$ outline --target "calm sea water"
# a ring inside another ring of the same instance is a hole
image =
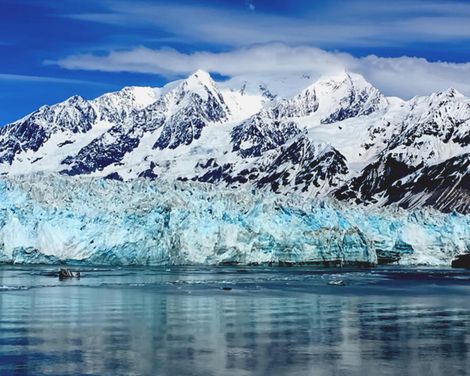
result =
[[[465,375],[470,372],[470,271],[439,269],[416,269],[382,268],[371,269],[267,268],[82,268],[82,279],[59,282],[51,273],[58,269],[50,266],[0,266],[0,375],[327,375]]]

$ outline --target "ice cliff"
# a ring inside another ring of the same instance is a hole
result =
[[[0,261],[19,263],[83,262],[96,264],[139,265],[250,263],[354,262],[372,264],[383,261],[397,261],[402,264],[449,265],[454,255],[470,251],[470,216],[456,213],[443,213],[429,209],[409,211],[392,207],[377,209],[346,205],[333,201],[307,200],[299,195],[282,196],[271,193],[245,190],[231,190],[206,184],[184,182],[167,183],[138,179],[128,182],[80,177],[66,177],[55,175],[31,175],[0,179]]]

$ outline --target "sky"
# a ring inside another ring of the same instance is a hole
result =
[[[367,0],[208,0],[204,1],[186,0],[163,1],[134,0],[0,0],[0,124],[10,123],[45,104],[54,104],[76,94],[89,98],[130,85],[160,86],[171,80],[183,77],[198,69],[205,69],[219,79],[237,76],[279,75],[309,73],[318,76],[344,70],[360,73],[385,94],[409,98],[453,87],[470,97],[470,1],[436,0],[379,1]]]

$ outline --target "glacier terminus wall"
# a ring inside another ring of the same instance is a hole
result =
[[[455,212],[444,213],[428,208],[406,210],[394,207],[380,208],[349,205],[332,200],[310,199],[293,194],[285,196],[266,191],[234,190],[201,183],[187,182],[168,183],[141,179],[126,182],[86,177],[68,177],[52,174],[34,174],[26,176],[8,177],[0,179],[0,261],[16,263],[56,263],[61,262],[124,265],[187,265],[308,263],[373,264],[380,262],[397,262],[401,264],[449,265],[454,255],[468,252],[470,248],[470,217]]]

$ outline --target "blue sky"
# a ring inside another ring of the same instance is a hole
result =
[[[183,76],[198,68],[206,69],[219,76],[254,75],[268,72],[274,75],[312,70],[320,74],[337,67],[358,71],[387,94],[407,97],[453,86],[470,96],[470,1],[422,0],[397,1],[345,0],[320,1],[310,0],[151,1],[147,0],[0,0],[0,10],[0,124],[12,121],[45,104],[53,104],[75,94],[89,98],[130,85],[159,86],[172,79]]]

